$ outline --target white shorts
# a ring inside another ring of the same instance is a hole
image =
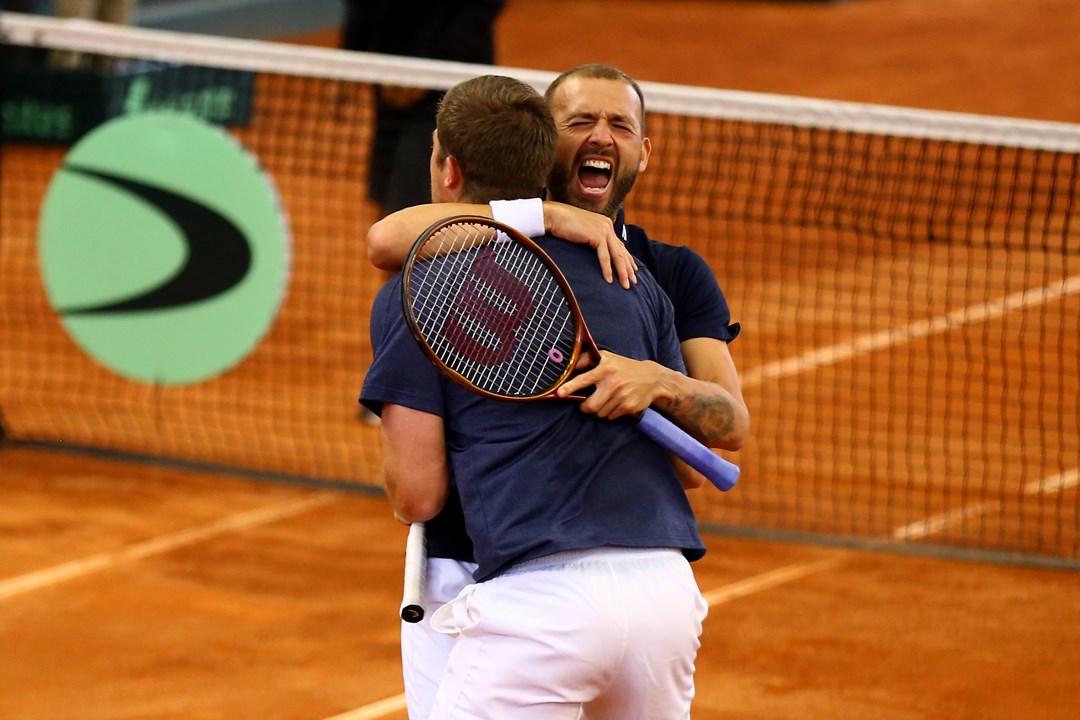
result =
[[[436,697],[430,720],[495,719],[575,720],[582,709],[590,720],[686,720],[694,693],[694,665],[707,606],[699,591],[690,566],[678,550],[657,549],[602,548],[559,554],[524,563],[491,580],[468,587],[430,617],[432,629],[456,637]]]
[[[465,587],[473,582],[472,572],[477,568],[476,563],[466,562],[443,558],[428,558],[424,590],[424,618],[418,623],[401,622],[401,649],[403,676],[408,715],[411,720],[426,720],[431,713],[436,693],[455,639],[431,629],[430,620],[436,610],[459,595]]]

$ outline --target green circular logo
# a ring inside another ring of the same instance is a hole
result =
[[[284,216],[273,185],[248,152],[223,130],[181,114],[148,113],[124,116],[101,125],[77,143],[51,181],[45,197],[39,232],[39,253],[46,291],[67,332],[84,351],[114,372],[138,381],[178,385],[200,382],[230,369],[251,352],[271,325],[283,298],[289,267],[289,245]]]

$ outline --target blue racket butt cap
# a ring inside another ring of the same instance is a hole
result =
[[[728,491],[734,487],[740,474],[740,467],[720,457],[669,420],[650,408],[643,412],[639,421],[639,429],[651,439],[682,460],[705,477],[721,491]]]

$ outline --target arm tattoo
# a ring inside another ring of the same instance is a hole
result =
[[[683,409],[683,397],[677,394],[671,408],[672,412],[694,423],[699,429],[706,442],[711,443],[719,441],[731,434],[735,429],[735,412],[730,399],[710,394],[693,393]]]

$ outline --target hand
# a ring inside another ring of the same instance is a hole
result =
[[[557,390],[557,397],[566,397],[588,387],[594,387],[593,393],[581,404],[580,409],[606,419],[615,419],[627,415],[636,415],[650,406],[656,400],[665,368],[655,362],[634,360],[602,350],[600,362],[594,367],[570,379]]]
[[[637,264],[625,245],[615,232],[612,220],[606,216],[566,204],[552,201],[544,201],[545,229],[553,235],[571,242],[587,245],[596,249],[602,274],[609,283],[613,281],[613,269],[618,278],[621,286],[627,289],[637,282],[636,274]]]

